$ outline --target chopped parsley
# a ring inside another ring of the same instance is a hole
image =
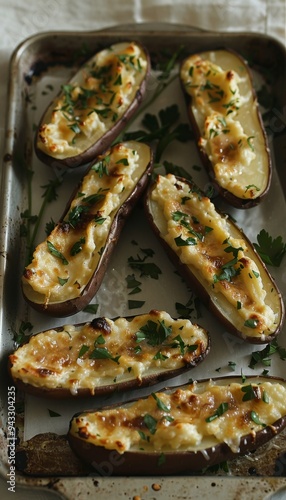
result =
[[[206,422],[210,423],[211,422],[225,413],[228,409],[228,403],[226,402],[222,402],[224,403],[221,403],[215,412],[210,416],[206,418]]]
[[[140,328],[136,334],[136,342],[139,343],[145,341],[152,346],[156,346],[162,344],[168,337],[172,331],[172,326],[166,326],[164,320],[157,323],[149,319],[148,322]]]

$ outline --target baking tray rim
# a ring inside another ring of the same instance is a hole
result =
[[[16,109],[12,99],[15,92],[17,69],[18,63],[33,44],[44,43],[52,37],[53,39],[103,36],[109,38],[118,36],[122,37],[123,32],[128,37],[134,36],[153,37],[156,30],[156,36],[169,36],[173,32],[180,36],[204,36],[210,38],[222,39],[248,37],[259,40],[267,40],[276,45],[280,50],[286,54],[284,45],[278,39],[273,36],[258,32],[240,31],[235,32],[206,30],[189,25],[163,23],[145,23],[117,25],[97,30],[80,30],[76,31],[64,30],[59,30],[36,33],[23,40],[14,50],[10,58],[8,90],[8,105],[5,129],[4,154],[4,167],[2,171],[1,188],[2,195],[10,193],[12,188],[9,170],[12,166],[12,154],[16,140],[14,132],[16,128]],[[110,483],[111,488],[115,481],[122,483],[125,478],[97,477],[31,477],[17,474],[17,485],[29,488],[33,486],[45,491],[47,488],[65,498],[70,498],[65,496],[69,489],[72,495],[75,481],[85,482],[87,488],[94,490],[94,480],[104,483],[103,488]],[[160,482],[173,484],[177,479],[180,483],[182,478],[190,480],[195,487],[195,481],[198,485],[198,492],[201,496],[200,489],[207,482],[210,488],[212,482],[221,483],[221,488],[229,479],[238,489],[241,482],[241,477],[193,476],[167,476],[162,478],[149,477],[126,478],[142,484]],[[251,484],[251,488],[257,488],[268,485],[272,493],[286,487],[286,478],[280,477],[248,477],[243,479]],[[8,205],[8,196],[2,196],[3,206],[0,216],[1,227],[5,229],[6,209]],[[0,250],[5,251],[9,231],[4,231],[4,235],[1,239]],[[0,474],[3,479],[7,479],[7,469],[3,461],[0,465]],[[2,259],[0,266],[0,277],[5,276],[6,259]],[[0,314],[0,320],[3,324],[3,307]],[[8,185],[9,189],[5,189]]]

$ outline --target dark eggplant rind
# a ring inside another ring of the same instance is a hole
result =
[[[62,317],[74,314],[81,310],[88,304],[99,288],[122,229],[128,216],[146,188],[152,168],[152,151],[148,145],[134,141],[118,144],[97,158],[96,162],[91,166],[72,196],[68,206],[59,222],[44,242],[37,246],[31,263],[25,268],[22,280],[22,287],[24,298],[34,309],[52,316]]]
[[[251,343],[263,344],[271,342],[279,333],[283,325],[285,313],[283,300],[277,285],[251,243],[242,231],[229,217],[217,211],[209,198],[204,195],[194,183],[171,175],[158,177],[156,182],[149,187],[145,200],[145,207],[148,220],[154,232],[158,237],[171,260],[183,277],[204,302],[209,310],[213,312],[228,331]]]
[[[268,377],[247,377],[243,383],[240,377],[226,377],[207,381],[198,381],[188,386],[183,386],[154,393],[147,398],[131,402],[76,414],[71,421],[68,436],[70,446],[79,458],[93,467],[99,474],[102,463],[108,467],[109,475],[145,475],[160,476],[195,472],[238,457],[251,451],[268,442],[286,427],[285,380]],[[124,417],[120,412],[122,408],[124,412]]]
[[[230,50],[213,50],[189,56],[182,62],[180,70],[180,78],[186,102],[189,118],[191,123],[202,162],[217,192],[230,204],[238,208],[250,208],[258,204],[267,193],[271,184],[272,169],[270,153],[266,134],[253,85],[252,78],[247,62],[238,54]]]
[[[146,49],[139,42],[127,41],[115,44],[100,51],[81,67],[71,80],[61,87],[61,91],[44,112],[35,135],[35,151],[40,160],[53,167],[70,168],[75,168],[90,162],[98,155],[103,153],[116,138],[137,109],[143,99],[146,89],[146,84],[150,71],[150,58]]]
[[[117,318],[113,320],[104,317],[96,318],[89,322],[76,325],[66,325],[32,335],[28,342],[9,355],[9,372],[15,385],[20,389],[35,396],[60,399],[65,398],[76,398],[105,395],[117,391],[124,391],[152,385],[158,382],[183,374],[203,361],[210,350],[210,339],[205,329],[185,319],[173,319],[167,312],[152,310],[147,314],[126,318]],[[145,334],[146,338],[139,337],[138,331]],[[180,334],[180,343],[176,340]]]

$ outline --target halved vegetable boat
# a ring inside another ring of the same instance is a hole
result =
[[[207,332],[199,326],[186,319],[173,319],[167,312],[154,310],[148,313],[130,318],[118,318],[113,320],[103,317],[94,319],[87,323],[75,325],[71,324],[39,333],[30,337],[29,341],[9,356],[9,371],[14,382],[20,389],[38,396],[53,398],[66,398],[90,396],[110,393],[115,391],[125,391],[133,388],[151,385],[159,381],[179,375],[198,365],[205,358],[209,351],[209,337]]]
[[[152,166],[152,152],[148,145],[133,141],[118,144],[98,157],[80,183],[60,221],[46,239],[36,247],[31,263],[26,266],[22,279],[22,287],[24,296],[31,306],[40,311],[55,316],[69,316],[83,309],[90,301],[100,286],[110,258],[127,217],[145,189],[148,181]]]
[[[284,429],[286,425],[286,384],[284,380],[267,377],[258,377],[242,379],[238,377],[227,377],[219,379],[198,381],[188,385],[150,394],[147,398],[119,405],[83,412],[74,416],[71,421],[68,436],[71,447],[79,458],[93,466],[99,472],[100,464],[109,464],[109,475],[167,475],[197,471],[234,458],[255,449],[268,441]]]
[[[51,166],[75,168],[92,160],[108,148],[140,104],[144,95],[146,87],[146,82],[150,69],[149,54],[141,44],[133,41],[127,41],[114,44],[100,51],[85,64],[80,69],[69,82],[62,86],[59,94],[48,107],[41,118],[35,138],[35,151],[40,159]]]
[[[225,328],[248,342],[257,343],[267,343],[274,339],[281,330],[284,319],[284,304],[280,293],[272,277],[251,243],[243,233],[229,217],[219,213],[209,198],[204,195],[194,183],[169,174],[165,176],[158,176],[157,181],[151,185],[147,192],[145,206],[148,219],[153,230],[160,240],[169,256],[184,278],[212,312],[221,320]]]
[[[192,55],[186,58],[183,62],[180,69],[180,79],[185,96],[189,115],[202,161],[217,191],[228,202],[237,208],[248,208],[258,204],[267,193],[270,185],[272,168],[267,138],[261,117],[249,68],[245,60],[235,52],[228,50],[213,50]]]

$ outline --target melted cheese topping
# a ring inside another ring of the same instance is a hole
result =
[[[15,380],[19,379],[25,383],[42,388],[51,389],[66,388],[74,395],[81,389],[89,389],[92,395],[95,389],[111,384],[113,385],[136,379],[139,386],[144,376],[153,375],[159,372],[174,370],[197,364],[206,354],[208,347],[208,335],[205,330],[187,320],[181,319],[173,320],[167,312],[154,310],[147,314],[138,316],[129,321],[124,318],[119,318],[113,321],[106,318],[98,318],[89,323],[82,325],[65,325],[59,330],[51,330],[32,336],[29,341],[10,356],[12,376]],[[156,331],[153,335],[142,338],[142,332],[146,331],[146,324],[148,332]]]
[[[265,302],[266,293],[257,264],[248,255],[248,250],[244,240],[235,238],[230,234],[230,229],[227,219],[218,214],[210,199],[192,191],[187,183],[181,182],[174,176],[170,174],[166,176],[159,176],[157,183],[151,194],[151,200],[156,203],[156,214],[153,221],[159,221],[161,235],[179,257],[182,263],[190,267],[204,284],[212,297],[216,294],[222,295],[239,319],[239,328],[249,336],[261,336],[272,331],[276,321],[276,317],[272,309]]]
[[[146,75],[147,67],[147,58],[142,48],[134,42],[127,43],[123,42],[103,50],[90,60],[72,80],[69,84],[63,86],[61,95],[56,99],[48,113],[44,118],[39,130],[37,144],[40,149],[50,156],[60,159],[77,155],[97,141],[121,118],[133,101],[140,86]]]
[[[135,149],[137,143],[123,143],[114,147],[103,156],[99,157],[97,162],[84,177],[76,197],[73,199],[63,222],[59,223],[45,240],[37,246],[34,252],[32,261],[25,269],[22,279],[26,294],[32,295],[34,302],[45,303],[63,302],[79,296],[91,278],[99,262],[105,247],[112,223],[119,209],[130,194],[146,169],[149,162],[145,163],[143,145]],[[142,148],[142,160],[138,155]]]
[[[193,98],[190,106],[199,127],[201,135],[199,142],[200,148],[204,150],[213,166],[216,181],[222,187],[242,199],[254,198],[261,195],[261,190],[265,188],[266,176],[259,155],[262,151],[261,144],[264,144],[264,155],[266,148],[261,132],[261,127],[257,117],[257,103],[253,100],[251,88],[246,89],[246,83],[251,86],[246,73],[242,76],[232,69],[223,69],[212,60],[220,57],[213,53],[209,53],[210,61],[198,55],[194,55],[188,58],[182,67],[181,78],[186,92]],[[256,121],[245,132],[244,128],[247,121],[251,123],[255,116]]]
[[[228,385],[217,385],[213,380],[206,384],[195,383],[185,388],[180,388],[171,393],[160,392],[126,406],[108,409],[100,411],[83,413],[72,420],[70,432],[75,436],[97,446],[102,446],[108,449],[114,449],[121,453],[129,451],[153,451],[157,452],[174,451],[195,451],[202,450],[220,443],[226,443],[234,453],[238,453],[241,439],[251,433],[253,437],[266,426],[270,425],[286,415],[286,388],[280,383],[264,382],[259,385],[247,382],[243,384],[233,382]],[[245,386],[251,387],[252,393],[251,399],[244,400],[248,392]]]

